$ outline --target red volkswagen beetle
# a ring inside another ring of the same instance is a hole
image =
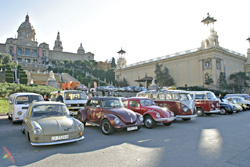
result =
[[[127,131],[138,130],[143,126],[143,117],[141,114],[133,112],[133,111],[124,107],[121,100],[119,98],[111,97],[91,97],[87,102],[86,106],[78,111],[78,115],[77,116],[78,120],[79,120],[85,124],[86,122],[91,124],[94,125],[100,126],[102,131],[105,135],[112,134],[116,128],[116,130],[121,130],[123,129]]]
[[[156,105],[153,100],[152,100],[148,98],[138,97],[134,97],[132,98],[128,98],[123,101],[123,103],[125,107],[143,115],[144,119],[144,125],[148,128],[152,128],[154,127],[156,123],[162,123],[166,126],[169,126],[176,118],[173,112],[164,108],[157,106]]]

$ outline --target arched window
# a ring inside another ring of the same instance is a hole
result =
[[[10,46],[9,49],[9,54],[12,55],[13,55],[13,51],[14,51],[12,46]]]

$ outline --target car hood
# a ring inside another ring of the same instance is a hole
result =
[[[41,126],[43,133],[43,134],[47,135],[56,134],[66,133],[70,132],[75,131],[75,123],[72,117],[64,116],[59,116],[55,117],[51,117],[41,118],[33,121],[37,123]]]
[[[109,112],[115,115],[121,119],[125,124],[131,124],[135,123],[137,119],[137,115],[132,110],[125,108],[116,108],[112,109],[109,109]]]
[[[144,108],[146,108],[148,110],[153,110],[159,113],[161,116],[166,117],[171,117],[171,114],[169,110],[168,111],[164,111],[161,107],[157,106],[144,106]]]

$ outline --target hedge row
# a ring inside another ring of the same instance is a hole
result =
[[[42,95],[47,94],[47,96],[51,92],[59,90],[53,87],[44,85],[31,85],[33,86],[28,85],[28,86],[23,84],[7,83],[0,83],[0,96],[3,97],[7,97],[11,94],[19,92],[30,92],[37,93]]]

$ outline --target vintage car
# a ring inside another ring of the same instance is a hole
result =
[[[198,116],[203,116],[205,114],[207,115],[219,113],[220,111],[219,101],[218,100],[214,93],[210,91],[189,91],[191,97],[194,99],[196,108],[196,112]]]
[[[119,98],[113,97],[91,97],[87,102],[86,106],[78,111],[78,117],[77,115],[78,120],[79,120],[85,124],[86,122],[91,124],[93,125],[100,126],[103,133],[103,134],[107,135],[111,134],[116,130],[122,130],[124,129],[128,131],[137,130],[139,130],[143,124],[143,116],[140,114],[136,113],[131,110],[124,107],[121,100]]]
[[[13,124],[17,122],[22,122],[25,116],[25,114],[31,102],[32,103],[34,101],[44,101],[43,97],[39,94],[26,92],[23,92],[19,93],[15,93],[10,95],[8,100],[9,106],[9,111],[7,114],[10,120],[11,118]]]
[[[74,90],[65,90],[60,92],[63,98],[64,103],[65,103],[68,108],[69,112],[70,110],[70,115],[74,116],[75,118],[77,115],[77,113],[79,109],[84,107],[87,101],[87,96],[85,92],[84,91]],[[57,95],[58,97],[58,92],[52,92],[51,91],[50,96],[51,101],[56,101]]]
[[[230,104],[236,108],[236,112],[238,112],[243,111],[242,105],[241,107],[239,104],[235,103],[232,101],[230,102],[226,99],[222,99],[223,102],[226,103]]]
[[[223,102],[222,100],[218,98],[220,105],[220,114],[223,115],[227,114],[231,114],[235,112],[236,112],[236,107],[228,103]]]
[[[33,102],[29,107],[26,113],[25,118],[22,124],[22,131],[27,137],[33,146],[51,145],[58,144],[73,142],[78,141],[84,139],[83,134],[84,126],[81,122],[74,118],[69,116],[69,112],[65,104],[58,102],[48,102]]]
[[[185,121],[192,120],[196,119],[197,116],[195,112],[195,107],[194,100],[192,99],[187,91],[177,90],[162,90],[158,91],[152,90],[148,90],[150,91],[144,91],[137,93],[136,97],[144,97],[149,98],[155,102],[157,106],[164,108],[164,110],[169,110],[173,112],[176,118],[180,118]]]
[[[162,123],[166,126],[169,126],[176,118],[173,112],[165,108],[162,108],[156,105],[153,100],[149,99],[150,98],[138,97],[131,97],[133,98],[128,98],[122,101],[125,107],[143,115],[144,119],[144,124],[147,128],[151,128],[155,127],[156,123]]]
[[[245,111],[249,108],[250,104],[250,101],[246,100],[242,97],[239,97],[234,96],[230,97],[227,97],[227,99],[230,103],[231,102],[241,105],[244,111]]]

